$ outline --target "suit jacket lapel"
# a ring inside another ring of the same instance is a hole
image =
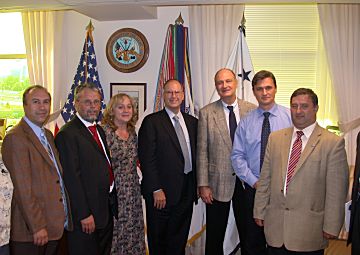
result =
[[[301,171],[301,167],[303,164],[307,159],[319,142],[321,134],[321,128],[316,124],[315,128],[312,133],[304,149],[301,154],[299,161],[295,169],[293,174],[293,178],[294,178],[296,174],[300,169]]]
[[[40,154],[49,165],[54,166],[54,164],[48,153],[42,144],[39,139],[31,128],[26,122],[23,118],[20,123],[21,126],[31,142],[32,142],[34,146],[38,151]]]
[[[284,184],[286,177],[288,165],[289,156],[291,149],[291,143],[293,131],[295,129],[291,128],[289,128],[285,130],[283,139],[281,144],[280,145],[281,150],[282,148],[281,159],[281,164],[283,184]]]
[[[195,140],[196,140],[191,131],[192,129],[193,131],[193,127],[190,124],[188,116],[185,114],[183,114],[184,120],[188,131],[190,142],[191,152],[191,156],[193,160],[195,156],[195,146],[196,148]]]
[[[224,141],[224,142],[228,147],[231,151],[232,147],[232,144],[231,139],[229,134],[229,130],[228,126],[226,122],[226,119],[223,107],[221,100],[218,100],[215,106],[216,106],[214,112],[214,121],[216,124]]]
[[[96,150],[102,154],[104,156],[105,156],[103,151],[99,146],[93,137],[91,133],[88,128],[84,125],[80,119],[76,116],[74,120],[75,122],[75,123],[79,129],[79,134],[83,136],[88,140],[89,140],[92,145],[93,146],[94,146]],[[106,140],[103,140],[103,142],[106,142]]]
[[[52,150],[54,158],[56,162],[58,168],[61,174],[63,173],[63,171],[58,155],[57,150],[53,141],[53,137],[49,134],[47,133],[49,132],[46,132],[46,136]]]
[[[107,143],[106,139],[106,135],[105,135],[104,131],[101,126],[97,125],[97,129],[101,139],[103,141],[106,153],[110,161],[111,161],[111,157],[109,149]]]
[[[164,109],[160,112],[161,122],[161,123],[168,134],[172,142],[181,154],[182,156],[182,152],[180,144],[178,138],[171,120],[165,109]]]

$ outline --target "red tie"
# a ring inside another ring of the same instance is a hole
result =
[[[105,155],[106,155],[106,153],[103,148],[99,137],[97,132],[96,125],[92,125],[94,126],[89,126],[88,128],[92,134],[94,139]],[[109,178],[110,186],[112,186],[114,181],[114,177],[112,169],[110,164],[108,160],[108,166]]]
[[[286,191],[288,188],[288,186],[292,178],[293,174],[301,155],[302,149],[302,142],[301,138],[304,133],[301,131],[296,131],[297,135],[296,141],[295,139],[291,152],[288,167],[287,176],[286,187]]]

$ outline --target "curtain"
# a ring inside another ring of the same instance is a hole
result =
[[[54,99],[55,90],[54,73],[54,51],[59,48],[58,45],[60,40],[56,40],[56,35],[61,35],[62,29],[62,14],[55,11],[27,11],[22,13],[22,17],[27,60],[30,83],[40,85],[46,87]],[[52,107],[55,105],[53,101]]]
[[[198,6],[194,5],[189,7],[190,53],[190,57],[192,77],[195,112],[197,111],[208,103],[215,88],[214,81],[214,76],[217,70],[225,66],[235,42],[239,32],[238,28],[241,23],[244,10],[244,5],[207,5]]]
[[[328,63],[322,34],[320,25],[319,24],[318,33],[318,41],[316,65],[316,92],[318,96],[319,102],[319,109],[317,113],[317,120],[321,126],[325,128],[329,125],[336,125],[336,123],[339,119],[338,114],[335,91],[333,87],[333,84],[330,76],[330,72]]]
[[[345,135],[346,143],[346,147],[348,155],[348,161],[352,166],[355,162],[356,144],[356,138],[359,127],[353,123],[358,122],[360,111],[360,106],[358,96],[360,93],[360,86],[357,85],[360,78],[360,32],[359,28],[360,20],[360,4],[318,4],[318,11],[330,70],[330,74],[337,97],[337,103],[339,114],[339,124],[343,131],[348,131]]]
[[[244,5],[205,5],[200,6],[189,6],[190,52],[190,58],[192,77],[194,105],[195,109],[195,114],[198,115],[199,109],[208,104],[215,89],[214,80],[214,76],[217,70],[226,66],[227,61],[235,44],[239,32],[238,28],[241,23],[244,10]],[[235,247],[238,243],[238,236],[232,211],[231,210],[228,223],[231,227],[228,226],[224,243],[224,250],[225,254],[229,254]],[[186,251],[191,254],[204,254],[205,235],[201,230],[197,235],[201,235]],[[194,222],[201,223],[205,223],[205,206],[201,200],[198,205],[194,207],[194,212],[192,222],[192,227]]]

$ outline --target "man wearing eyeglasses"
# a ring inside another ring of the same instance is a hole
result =
[[[146,206],[147,228],[147,233],[150,255],[178,255],[185,254],[185,247],[190,227],[193,205],[197,199],[195,171],[197,123],[197,119],[185,113],[180,112],[180,108],[181,104],[184,99],[184,93],[183,86],[176,80],[170,80],[165,83],[163,95],[165,107],[163,110],[149,115],[143,120],[139,133],[138,146],[139,157],[143,176],[142,183],[142,193],[145,199]]]
[[[111,168],[110,156],[104,132],[100,126],[95,124],[101,109],[101,95],[97,87],[89,82],[78,86],[75,90],[75,108],[77,112],[74,118],[62,127],[55,139],[60,155],[60,160],[64,170],[64,178],[66,187],[68,188],[74,224],[74,230],[67,233],[69,253],[71,255],[103,255],[110,254],[112,240],[113,222],[113,216],[117,218],[117,203],[113,172]]]

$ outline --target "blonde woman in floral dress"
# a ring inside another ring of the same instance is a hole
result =
[[[137,136],[135,132],[135,125],[137,118],[136,106],[134,100],[126,94],[121,94],[113,96],[107,106],[102,123],[106,134],[107,143],[110,150],[117,192],[119,215],[119,219],[114,221],[114,226],[112,246],[111,254],[122,255],[141,255],[145,254],[144,226],[140,186],[136,168],[137,156]]]

